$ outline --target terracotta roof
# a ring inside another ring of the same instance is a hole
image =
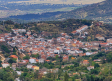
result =
[[[12,55],[9,57],[14,58],[19,58],[15,55]]]
[[[83,64],[85,64],[86,62],[86,64],[90,62],[87,60],[83,60]]]
[[[32,68],[35,68],[37,66],[32,66]]]

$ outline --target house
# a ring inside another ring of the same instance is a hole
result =
[[[13,81],[20,81],[20,78],[17,78]]]
[[[72,61],[73,60],[77,59],[75,57],[71,57]]]
[[[22,72],[20,71],[16,71],[19,76],[20,76]]]
[[[22,62],[18,62],[18,67],[26,66],[27,64],[28,63]]]
[[[68,61],[69,59],[68,55],[64,55],[63,57],[63,61]]]
[[[26,69],[32,69],[33,64],[32,66],[32,64],[28,64],[26,67],[28,68]]]
[[[88,27],[89,26],[85,25],[76,30],[70,33],[74,34],[79,33],[87,29]]]
[[[94,54],[91,52],[86,52],[87,57],[88,56]]]
[[[89,60],[83,60],[81,63],[81,64],[86,65],[90,64],[89,63]]]
[[[105,40],[105,39],[102,35],[98,34],[94,37],[97,38],[99,40]]]
[[[61,33],[61,36],[63,36],[67,35],[67,33]]]
[[[12,69],[16,70],[16,67],[19,65],[16,63],[12,63]]]
[[[53,73],[57,73],[59,69],[57,68],[53,68],[55,69],[49,69],[48,72]]]
[[[98,62],[102,61],[100,60],[102,59],[96,59],[93,61]]]
[[[112,38],[109,38],[109,40],[108,38],[106,42],[110,44],[112,44]]]
[[[60,49],[55,49],[54,52],[56,54],[60,54],[60,52],[61,54]]]
[[[87,29],[88,27],[89,26],[85,25],[80,28],[75,31],[78,32],[78,33],[83,31]]]
[[[81,75],[77,72],[75,73],[72,74],[74,75]]]
[[[39,64],[40,63],[44,63],[44,59],[40,58],[42,59],[38,59]]]
[[[28,60],[22,60],[22,62],[27,63],[30,61]]]
[[[32,68],[34,71],[39,70],[39,67],[37,66],[32,66]]]
[[[28,31],[27,34],[30,35],[31,33],[31,31]]]
[[[36,60],[36,58],[30,58],[29,61],[31,63],[37,63]]]
[[[18,62],[18,57],[15,55],[11,55],[8,57],[16,59],[16,62]]]
[[[103,43],[103,41],[93,41],[89,42],[89,44],[95,46],[99,46],[100,43]]]
[[[100,45],[104,47],[104,46],[108,46],[110,44],[106,43],[100,43]]]
[[[8,63],[1,63],[3,68],[5,68],[11,65]]]
[[[45,60],[46,62],[50,62],[50,60]]]
[[[0,42],[4,42],[5,41],[4,37],[0,37]]]
[[[78,32],[75,30],[70,33],[75,34]]]
[[[44,75],[48,73],[48,69],[44,67],[41,69],[39,69],[39,73]]]
[[[86,68],[90,71],[92,69],[94,69],[94,66],[90,66]]]

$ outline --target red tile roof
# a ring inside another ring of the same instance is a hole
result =
[[[12,55],[9,57],[14,58],[19,58],[15,55]]]

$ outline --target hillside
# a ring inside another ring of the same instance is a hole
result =
[[[112,7],[111,9],[112,5],[111,7],[112,3],[112,0],[108,0],[98,3],[86,6],[85,7],[76,9],[66,13],[62,14],[57,17],[54,18],[54,19],[61,20],[70,18],[83,19],[97,20],[106,22],[107,23],[111,23],[112,21],[112,17],[111,12],[112,14]],[[52,20],[53,18],[50,19]]]
[[[11,29],[15,29],[17,28],[21,29],[23,28],[27,30],[31,30],[33,33],[42,34],[42,31],[45,31],[47,34],[44,36],[46,37],[50,36],[50,38],[59,36],[59,34],[63,32],[67,33],[73,37],[77,37],[79,35],[72,35],[71,32],[75,30],[76,30],[84,25],[86,25],[91,26],[84,32],[88,32],[88,34],[86,38],[85,37],[84,41],[87,41],[88,38],[92,38],[88,41],[92,41],[96,40],[95,36],[98,34],[99,34],[107,39],[108,38],[112,38],[112,25],[110,25],[98,22],[98,21],[87,20],[81,19],[67,19],[69,20],[61,21],[45,21],[37,22],[33,22],[22,24],[15,23],[9,20],[10,21],[5,21],[4,24],[5,24],[3,28],[3,22],[0,23],[1,24],[0,27],[1,31],[0,29],[0,33],[4,33],[11,32]],[[92,23],[93,21],[93,25]]]
[[[0,81],[14,81],[18,76],[21,81],[111,81],[112,79],[112,42],[111,44],[112,39],[108,39],[108,41],[106,42],[101,40],[101,41],[96,40],[95,37],[99,35],[102,39],[102,36],[106,38],[111,38],[112,34],[112,25],[108,25],[97,21],[88,20],[76,19],[67,19],[69,20],[61,21],[51,21],[35,22],[25,23],[23,24],[15,23],[9,20],[9,21],[0,22],[0,27],[4,29],[0,31],[4,34],[0,34],[1,38],[0,39],[5,39],[5,42],[4,40],[0,40],[0,50],[2,51],[0,54],[0,61],[0,67],[4,67],[0,69]],[[87,38],[83,39],[87,42],[80,41],[79,33],[81,33]],[[55,52],[54,50],[59,50],[61,49],[62,51],[58,53],[57,51]],[[40,59],[45,59],[41,62],[39,62]],[[8,66],[3,66],[3,64],[8,64]],[[22,73],[19,75],[16,73],[18,72]],[[74,35],[74,33],[72,34],[71,32],[76,31]],[[5,33],[5,31],[8,32],[12,32],[10,33]],[[31,59],[34,60],[32,59],[36,60],[32,62]],[[17,66],[16,67],[13,65],[17,64]],[[11,50],[10,47],[14,47]],[[32,66],[29,69],[28,66]],[[34,52],[38,50],[40,51],[36,52]],[[4,61],[4,63],[1,62]],[[13,29],[12,31],[10,30]],[[61,33],[64,32],[66,33]],[[11,46],[6,46],[9,45]],[[70,53],[68,52],[71,51]],[[47,73],[42,73],[45,72]]]

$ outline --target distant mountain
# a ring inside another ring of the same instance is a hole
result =
[[[85,19],[96,20],[103,21],[107,23],[107,22],[110,23],[112,22],[112,0],[108,0],[98,3],[90,5],[84,6],[86,7],[76,9],[69,12],[67,12],[63,14],[61,14],[58,16],[50,18],[52,20],[60,20],[72,18],[81,19]]]
[[[27,14],[23,15],[11,16],[9,18],[21,19],[26,20],[39,20],[48,18],[59,14],[65,13],[66,12],[62,12],[58,11],[59,12],[48,12],[40,14]]]

